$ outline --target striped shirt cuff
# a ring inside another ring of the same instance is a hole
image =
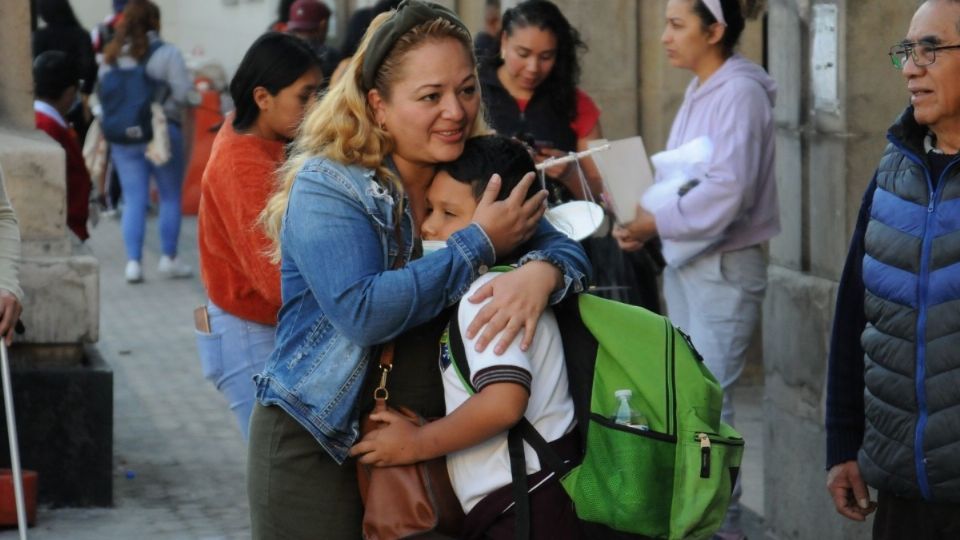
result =
[[[518,384],[524,387],[529,395],[531,386],[532,376],[528,370],[516,366],[504,365],[498,365],[482,369],[474,374],[472,383],[478,393],[486,386],[490,384],[508,382]]]

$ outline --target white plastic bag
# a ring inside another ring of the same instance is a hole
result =
[[[696,188],[697,184],[705,178],[713,156],[714,146],[709,137],[703,135],[675,149],[658,153],[652,156],[651,160],[657,172],[657,182],[645,191],[641,199],[641,206],[649,212],[654,213],[665,206],[679,204],[679,199],[686,193]],[[723,236],[699,240],[681,241],[663,240],[662,254],[669,266],[680,267],[721,240]]]
[[[167,127],[167,123],[163,109],[161,104],[152,102],[151,107],[152,121],[151,121],[153,136],[146,149],[145,154],[146,158],[152,163],[157,166],[162,166],[170,160],[171,156],[169,133]]]

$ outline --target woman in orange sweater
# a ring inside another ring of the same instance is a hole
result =
[[[255,395],[253,375],[261,371],[273,348],[276,320],[281,304],[279,267],[266,256],[271,244],[258,225],[258,218],[274,188],[274,173],[284,159],[284,147],[294,136],[307,107],[315,101],[321,78],[319,61],[307,45],[295,37],[278,33],[267,33],[256,40],[245,55],[230,85],[230,92],[236,106],[235,113],[227,118],[217,135],[203,175],[198,221],[198,234],[202,279],[209,299],[205,315],[197,320],[197,341],[204,375],[225,395],[246,439]]]

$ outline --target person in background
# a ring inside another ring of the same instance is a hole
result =
[[[519,138],[534,148],[536,162],[587,149],[590,141],[601,138],[600,110],[588,94],[578,87],[581,68],[577,53],[585,47],[578,34],[555,4],[546,0],[527,0],[504,12],[499,55],[488,59],[480,68],[483,98],[491,125],[498,133]],[[587,238],[582,242],[593,264],[596,292],[605,297],[659,311],[660,302],[657,278],[660,271],[659,252],[655,245],[634,253],[622,253],[615,239],[608,235],[598,238]],[[551,167],[544,172],[552,195],[551,202],[557,204],[577,199],[598,200],[603,189],[600,174],[592,158],[580,160],[580,168],[573,162]]]
[[[89,107],[88,101],[97,79],[97,65],[89,34],[80,24],[68,0],[37,0],[36,6],[40,18],[45,22],[46,26],[35,31],[32,37],[32,49],[34,58],[46,51],[55,50],[64,52],[79,76],[81,83],[77,101],[73,103],[64,117],[71,123],[78,133],[81,147],[85,138],[86,132],[92,118]]]
[[[723,388],[722,420],[734,425],[733,388],[745,365],[747,351],[759,321],[767,280],[767,262],[763,244],[780,232],[779,211],[774,172],[775,132],[773,112],[777,86],[762,68],[736,53],[735,47],[746,25],[739,0],[668,0],[662,42],[671,65],[694,73],[671,129],[666,149],[671,150],[699,137],[709,137],[714,147],[712,160],[703,179],[672,203],[651,214],[639,207],[636,219],[614,232],[624,249],[636,249],[657,235],[665,242],[692,240],[715,240],[704,252],[677,266],[670,264],[664,269],[663,285],[668,314],[674,324],[688,332],[707,366]],[[744,538],[740,520],[740,485],[738,481],[725,522],[717,536],[729,540]]]
[[[587,150],[589,141],[601,138],[600,110],[592,99],[578,87],[580,72],[578,52],[586,47],[579,35],[555,4],[547,0],[527,0],[504,12],[499,54],[481,66],[480,73],[484,101],[492,127],[500,134],[517,137],[534,146],[536,163],[574,151]],[[584,193],[574,164],[568,163],[551,168],[546,172],[556,202],[587,198],[590,194]],[[600,175],[591,159],[583,159],[582,163],[589,189],[596,198],[602,191]]]
[[[122,189],[116,169],[109,161],[103,175],[97,178],[97,202],[104,215],[116,215],[122,195]],[[112,0],[112,6],[113,10],[104,20],[91,30],[91,40],[98,64],[102,64],[104,47],[112,40],[116,33],[117,26],[122,19],[123,10],[128,0]]]
[[[20,234],[16,215],[6,194],[3,171],[0,167],[0,334],[8,345],[12,344],[15,326],[21,315],[23,293],[19,284],[19,269],[21,258]]]
[[[342,58],[337,67],[330,76],[330,85],[334,84],[346,70],[348,64],[358,48],[363,37],[372,20],[379,14],[397,8],[401,0],[381,0],[372,7],[356,9],[348,21],[341,48]]]
[[[98,60],[102,58],[102,54],[104,49],[112,40],[115,35],[118,26],[123,17],[123,11],[127,4],[128,0],[112,0],[112,12],[106,16],[102,22],[92,29],[90,38],[94,51],[98,56]]]
[[[475,34],[474,41],[474,50],[479,62],[483,63],[494,58],[498,55],[500,44],[499,38],[501,33],[501,4],[500,0],[486,0],[484,11],[484,28]]]
[[[873,539],[960,539],[960,394],[957,390],[960,371],[960,350],[956,345],[960,329],[960,275],[957,271],[960,249],[954,240],[960,227],[960,65],[960,0],[927,0],[918,7],[903,40],[889,48],[890,59],[903,78],[911,103],[888,130],[886,147],[864,195],[838,288],[828,364],[826,408],[827,487],[838,514],[861,523],[875,510]],[[877,490],[877,502],[871,502],[867,485]]]
[[[268,27],[268,31],[283,32],[287,31],[287,24],[290,14],[290,7],[296,0],[281,0],[278,2],[277,13],[277,20]]]
[[[506,201],[495,201],[500,178],[493,179],[469,226],[453,234],[445,247],[422,257],[418,235],[426,210],[425,193],[438,165],[458,158],[468,137],[484,132],[471,34],[453,12],[430,2],[406,1],[395,12],[380,14],[372,23],[347,72],[306,115],[274,196],[268,201],[263,220],[281,264],[283,306],[278,314],[277,343],[264,371],[257,376],[257,404],[251,417],[248,459],[248,480],[253,538],[314,538],[355,540],[361,536],[362,511],[355,467],[348,454],[358,435],[362,388],[376,362],[377,347],[430,322],[464,295],[472,282],[495,262],[495,253],[523,252],[519,269],[498,276],[471,298],[474,302],[493,296],[467,330],[482,351],[488,344],[501,354],[515,338],[528,348],[545,306],[583,288],[590,270],[582,249],[542,220],[545,192],[523,201],[534,175],[529,175]],[[410,403],[393,394],[396,373],[418,383],[415,399],[438,399],[443,409],[442,387],[436,361],[422,360],[432,371],[420,369],[398,357],[391,381],[391,399],[404,406]]]
[[[270,32],[257,39],[246,52],[230,84],[230,90],[236,109],[225,121],[217,135],[203,175],[198,220],[198,237],[201,275],[209,300],[206,309],[210,328],[197,330],[197,343],[204,375],[224,394],[246,440],[255,396],[254,375],[260,372],[273,349],[277,314],[281,306],[280,269],[266,255],[271,243],[257,225],[258,218],[275,186],[275,172],[284,160],[285,145],[292,140],[307,108],[315,101],[321,78],[318,59],[304,41],[287,34]]]
[[[298,0],[290,6],[289,18],[286,27],[286,32],[295,35],[308,43],[320,60],[324,79],[323,89],[327,86],[331,75],[336,69],[341,60],[340,53],[333,47],[327,44],[328,27],[331,11],[324,3],[318,0]]]
[[[171,157],[164,165],[156,166],[145,157],[146,144],[111,144],[111,161],[117,171],[123,191],[124,203],[122,222],[124,241],[128,261],[125,270],[125,278],[130,284],[143,281],[143,273],[141,264],[151,176],[156,182],[160,196],[159,217],[159,229],[162,253],[158,266],[158,273],[166,277],[185,278],[192,276],[192,269],[177,259],[177,251],[181,220],[181,193],[184,171],[184,148],[181,128],[183,108],[187,105],[187,97],[192,85],[182,54],[174,45],[160,41],[160,9],[148,0],[130,0],[126,6],[115,37],[104,49],[104,60],[99,72],[101,77],[110,69],[132,67],[145,59],[152,44],[156,47],[146,64],[146,74],[169,89],[168,96],[162,103],[168,129]]]
[[[55,50],[42,53],[33,61],[34,92],[35,96],[34,106],[36,127],[49,135],[64,149],[66,156],[67,226],[82,242],[88,238],[87,224],[91,187],[91,180],[84,161],[77,133],[71,128],[66,119],[67,113],[76,101],[80,85],[77,66],[66,53]]]

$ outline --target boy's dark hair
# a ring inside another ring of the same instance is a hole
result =
[[[437,171],[444,171],[458,181],[471,185],[475,200],[480,200],[493,174],[500,174],[502,181],[501,187],[497,200],[505,200],[526,174],[535,171],[535,164],[526,147],[518,141],[499,135],[485,135],[467,139],[463,153],[459,158],[452,162],[440,164]],[[540,191],[541,187],[538,182],[533,182],[526,195],[525,200]]]
[[[79,75],[76,64],[70,62],[65,52],[54,50],[41,53],[35,59],[32,67],[34,82],[34,93],[37,98],[50,101],[58,100],[70,86],[79,86]]]

